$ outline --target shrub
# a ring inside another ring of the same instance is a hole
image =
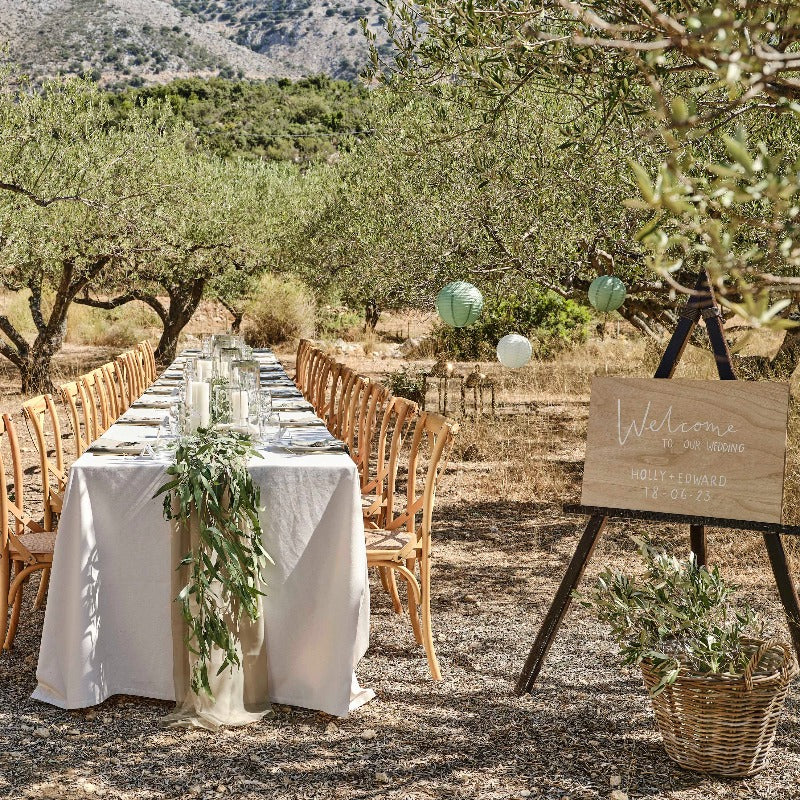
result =
[[[394,395],[408,399],[421,405],[423,403],[425,395],[425,389],[424,372],[407,367],[404,367],[396,371],[388,373],[385,375],[383,380],[384,384]]]
[[[114,310],[108,311],[75,304],[71,308],[68,315],[65,340],[72,343],[123,348],[134,344],[144,339],[159,335],[162,325],[156,313],[143,303],[133,302]]]
[[[552,292],[532,287],[515,294],[506,294],[487,298],[480,319],[468,327],[455,329],[443,324],[437,324],[431,334],[438,354],[461,360],[486,360],[495,358],[495,348],[500,338],[509,333],[517,333],[531,338],[535,356],[541,359],[551,358],[562,348],[586,339],[586,326],[590,318],[589,310],[574,301],[565,299]]]
[[[306,285],[293,276],[279,276],[268,274],[263,276],[245,313],[242,329],[243,334],[248,344],[255,347],[274,345],[289,340],[313,336],[315,327],[315,305],[313,297]]]
[[[363,318],[361,314],[345,307],[330,305],[324,305],[317,308],[316,323],[316,338],[329,340],[341,338],[347,340],[357,339],[362,332],[363,324]]]

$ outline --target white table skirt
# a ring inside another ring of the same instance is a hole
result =
[[[152,496],[165,479],[166,461],[85,454],[72,466],[57,538],[39,660],[34,698],[68,709],[92,706],[117,693],[173,700],[171,602],[170,525],[162,517],[162,499]],[[340,717],[375,695],[359,688],[352,670],[368,648],[369,598],[358,475],[354,464],[345,454],[293,455],[271,451],[250,463],[253,478],[260,487],[265,548],[276,563],[266,568],[267,589],[264,604],[270,698],[273,702],[317,709]],[[124,428],[114,425],[108,434],[124,438]]]

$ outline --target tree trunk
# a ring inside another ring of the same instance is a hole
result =
[[[42,394],[55,392],[55,387],[50,376],[51,365],[54,353],[60,348],[56,347],[52,352],[45,350],[37,351],[34,346],[27,358],[17,365],[21,376],[21,389],[23,394],[30,395]]]
[[[370,333],[374,332],[380,318],[381,310],[376,300],[370,299],[365,305],[365,332]]]
[[[161,337],[155,352],[155,358],[159,364],[169,364],[175,359],[180,334],[191,319],[201,301],[205,284],[205,279],[198,279],[190,283],[173,286],[168,288],[170,300],[169,309],[165,318]]]

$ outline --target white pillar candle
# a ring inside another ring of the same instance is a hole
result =
[[[233,423],[237,423],[241,420],[240,401],[240,391],[234,388],[231,392],[231,420]]]
[[[249,409],[248,394],[246,390],[233,389],[231,392],[232,422],[236,424],[242,424],[247,422]]]
[[[210,423],[210,384],[206,382],[196,382],[193,391],[193,399],[195,406],[199,408],[200,423],[200,427],[207,428]]]
[[[220,362],[220,371],[221,377],[228,379],[230,378],[230,362],[222,360]]]
[[[211,377],[211,361],[207,359],[198,359],[196,363],[196,371],[198,380],[209,380]]]

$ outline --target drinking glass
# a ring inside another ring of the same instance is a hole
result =
[[[260,422],[260,440],[263,444],[276,443],[280,441],[283,437],[285,432],[285,424],[278,413],[272,412],[261,417]]]

